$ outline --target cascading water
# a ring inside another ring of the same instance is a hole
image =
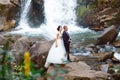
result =
[[[57,26],[61,25],[64,26],[62,25],[67,25],[69,29],[69,31],[75,31],[76,33],[76,30],[81,30],[78,32],[84,32],[89,29],[85,29],[78,27],[76,27],[76,20],[75,9],[77,4],[76,2],[78,1],[74,0],[44,0],[44,9],[45,17],[45,21],[42,25],[41,24],[39,28],[30,28],[28,23],[27,20],[27,15],[30,8],[31,2],[31,0],[27,0],[23,9],[23,12],[22,12],[18,28],[21,28],[21,30],[13,32],[15,33],[18,34],[16,33],[31,35],[36,35],[40,34],[50,38],[53,39],[55,36],[57,29],[56,31]]]
[[[21,15],[19,23],[17,28],[21,28],[24,29],[29,28],[29,25],[27,21],[27,15],[29,11],[31,3],[32,0],[21,0]],[[23,11],[23,12],[22,13],[22,11]]]
[[[76,21],[75,9],[77,4],[76,2],[78,1],[74,0],[45,0],[44,6],[45,10],[44,9],[46,21],[45,25],[42,25],[41,28],[42,29],[46,30],[44,31],[46,32],[53,36],[55,36],[56,29],[58,25],[63,25],[61,26],[66,25],[68,26],[70,31],[74,30],[73,31],[78,29],[78,27],[75,27],[76,25],[75,19]]]
[[[51,25],[54,24],[55,26],[62,25],[66,25],[70,26],[71,24],[71,26],[76,24],[75,20],[76,20],[75,10],[76,6],[76,0],[58,0],[60,1],[56,0],[45,0],[45,5],[44,3],[45,10],[45,14],[46,18],[47,22],[46,20],[47,25]],[[69,5],[68,3],[69,1]]]

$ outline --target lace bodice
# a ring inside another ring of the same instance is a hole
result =
[[[58,38],[61,39],[62,39],[62,33],[58,32],[57,34],[59,34]]]

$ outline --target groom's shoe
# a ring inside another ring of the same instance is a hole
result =
[[[69,59],[68,60],[69,62],[73,62]]]

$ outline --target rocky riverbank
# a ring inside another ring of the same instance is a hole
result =
[[[78,0],[77,15],[78,13],[77,18],[77,19],[80,25],[82,24],[84,26],[88,27],[93,30],[98,31],[103,30],[108,27],[112,25],[115,25],[120,26],[119,19],[120,21],[120,14],[119,16],[120,12],[120,5],[117,3],[120,3],[120,1],[118,0]]]
[[[0,0],[0,31],[6,31],[12,28],[16,27],[17,22],[19,18],[19,13],[20,9],[19,2],[18,0],[11,1],[13,0]]]
[[[81,8],[81,4],[83,0],[78,0],[78,10],[80,7],[80,10],[87,9],[83,12],[81,12],[78,16],[78,20],[77,18],[78,23],[88,27],[93,30],[98,31],[103,30],[107,28],[103,33],[97,40],[96,42],[93,38],[93,44],[91,41],[91,44],[83,45],[83,43],[78,40],[79,41],[74,41],[72,45],[71,46],[71,55],[70,55],[72,62],[65,65],[51,65],[49,68],[46,76],[42,78],[38,78],[38,80],[44,79],[52,79],[56,78],[60,79],[71,80],[116,80],[120,79],[120,59],[114,56],[116,53],[119,57],[120,49],[120,43],[119,39],[118,42],[116,39],[118,35],[119,31],[119,25],[120,17],[119,12],[120,14],[120,9],[119,0],[103,0],[105,1],[97,0],[93,0],[93,2],[87,3]],[[0,32],[1,30],[0,37],[0,48],[4,48],[4,44],[9,41],[10,45],[8,49],[12,52],[12,57],[15,58],[15,64],[19,64],[23,63],[24,55],[25,51],[29,51],[30,53],[31,62],[35,64],[34,68],[36,69],[40,69],[44,64],[46,60],[48,53],[49,50],[54,41],[54,40],[49,41],[43,38],[42,36],[38,37],[31,37],[19,35],[12,34],[8,34],[4,31],[8,31],[12,28],[16,27],[17,24],[20,16],[19,14],[20,12],[20,4],[18,0],[0,0]],[[34,23],[37,25],[35,25],[31,23],[31,25],[36,26],[40,25],[44,20],[43,11],[43,0],[37,1],[39,0],[33,0],[32,9],[31,7],[31,12],[29,21]],[[36,16],[41,16],[42,20]],[[96,1],[101,1],[99,2],[94,2]],[[80,12],[79,10],[76,12]],[[114,27],[112,26],[110,25],[114,25]],[[79,36],[80,35],[76,36],[79,37]],[[83,36],[86,37],[88,36]]]
[[[70,63],[69,63],[63,66],[59,65],[57,65],[59,67],[55,67],[57,66],[55,65],[50,66],[48,70],[47,74],[52,74],[53,71],[53,75],[49,76],[46,75],[44,78],[52,78],[52,79],[57,77],[57,78],[62,76],[62,78],[67,79],[69,80],[71,77],[71,80],[78,79],[94,80],[98,80],[98,79],[102,80],[106,79],[111,80],[111,79],[116,80],[120,78],[119,76],[119,69],[116,69],[117,65],[119,68],[120,62],[118,59],[115,59],[114,54],[117,51],[119,51],[119,46],[117,45],[120,45],[119,41],[117,42],[115,41],[111,42],[115,45],[110,44],[94,45],[96,44],[91,45],[87,45],[83,46],[80,44],[79,44],[80,46],[72,44],[73,46],[70,48],[72,49],[71,56],[70,56],[72,61],[74,62]],[[10,50],[12,51],[12,56],[15,57],[16,63],[19,64],[23,62],[24,55],[25,51],[30,51],[31,59],[32,62],[36,64],[34,67],[37,69],[40,69],[44,64],[46,60],[48,53],[48,52],[50,48],[53,43],[53,41],[49,41],[45,39],[42,37],[30,37],[10,34],[6,34],[2,33],[0,36],[0,46],[3,47],[3,45],[7,42],[5,41],[9,41],[10,44],[9,49]],[[58,72],[54,74],[54,69],[55,71],[57,70]],[[59,72],[62,68],[63,72]],[[118,72],[115,71],[114,68],[117,70],[118,70]],[[58,74],[58,76],[54,77],[54,76]],[[111,37],[114,38],[115,35]],[[41,78],[39,79],[38,77],[38,80],[41,80]],[[63,75],[60,74],[63,73]],[[116,76],[118,77],[113,77]],[[65,76],[64,74],[65,72]],[[81,67],[82,66],[84,67]]]

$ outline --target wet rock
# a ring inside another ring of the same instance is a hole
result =
[[[1,26],[0,27],[0,31],[5,30],[12,27],[16,25],[16,22],[20,15],[17,13],[19,13],[19,9],[21,9],[10,2],[13,1],[17,4],[19,4],[19,1],[17,0],[0,0],[0,16],[3,18],[0,18],[1,21],[0,22],[1,24],[0,25],[3,25]]]
[[[28,51],[30,47],[30,43],[28,38],[27,37],[23,37],[19,39],[12,45],[12,46],[11,50],[13,54],[13,57],[14,55],[17,62],[18,63],[20,63],[23,59],[23,58],[25,51]]]
[[[102,80],[106,79],[109,74],[104,72],[99,71],[91,70],[90,66],[89,66],[85,63],[84,62],[80,62],[76,63],[77,62],[73,62],[71,63],[64,65],[66,66],[61,67],[57,67],[53,66],[55,67],[51,66],[49,68],[47,74],[49,74],[50,76],[49,75],[48,79],[56,79],[54,78],[60,77],[64,79],[62,80]],[[52,78],[54,77],[52,75],[51,77],[51,73],[56,72],[54,71],[58,71],[54,76],[56,77]],[[65,72],[61,74],[62,73],[58,72],[62,70],[66,71]]]
[[[105,64],[101,65],[101,70],[102,72],[106,72],[107,73],[108,72],[109,64]]]
[[[86,56],[90,54],[92,50],[92,48],[85,47],[87,48],[83,47],[79,47],[81,48],[76,48],[71,50],[73,55],[85,55]]]
[[[100,31],[104,30],[104,27],[102,26],[93,26],[91,29],[91,30]]]
[[[119,80],[120,78],[120,73],[114,73],[116,74],[112,74],[112,79],[110,80]]]
[[[4,21],[4,25],[0,28],[0,31],[6,31],[7,30],[15,27],[16,21],[15,20],[11,20],[11,21],[6,22],[8,21]]]
[[[7,39],[2,35],[0,33],[0,45],[4,45]]]
[[[98,46],[97,45],[98,51],[98,53],[105,52],[115,52],[117,50],[113,45],[107,44],[108,45]]]
[[[9,34],[3,33],[4,37],[14,42],[15,42],[19,39],[23,37],[20,35],[15,34],[11,34],[7,33]]]
[[[49,50],[51,47],[53,43],[53,41],[46,41],[42,42],[37,42],[30,48],[31,58],[33,62],[37,65],[39,66],[37,67],[43,67],[45,63]]]
[[[10,3],[14,5],[12,6],[19,7],[20,7],[19,0],[10,0]]]
[[[42,42],[36,42],[30,49],[30,51],[33,58],[36,54],[37,55],[48,52],[50,48],[53,43],[53,41],[46,41]]]
[[[106,61],[108,59],[112,59],[114,54],[114,52],[105,52],[103,53],[91,54],[91,56],[98,58],[98,61]]]
[[[98,58],[93,56],[90,56],[91,54],[89,56],[85,56],[79,55],[81,56],[75,56],[80,60],[78,61],[82,61],[86,63],[90,66],[91,66],[92,69],[95,69],[95,67],[98,63],[99,64]]]
[[[118,60],[120,63],[120,53],[119,52],[115,52],[114,54],[114,58]]]
[[[47,49],[47,46],[49,46],[49,41],[48,43],[47,39],[45,43],[45,39],[43,39],[36,37],[26,37],[22,36],[22,37],[18,35],[8,35],[8,37],[12,42],[13,40],[13,44],[9,45],[11,46],[11,50],[13,53],[13,55],[18,63],[22,62],[24,54],[26,51],[30,51],[31,55],[31,59],[33,59],[34,56],[35,60],[37,60],[38,56],[40,60],[41,59],[42,62],[41,55],[39,56],[39,53],[43,53],[41,52],[45,53],[50,50]],[[36,59],[35,57],[36,55],[37,57]]]
[[[10,4],[10,0],[0,0],[0,4],[6,4],[4,5],[9,4]]]
[[[78,62],[79,60],[79,58],[75,56],[74,57],[71,53],[70,56],[70,60],[74,62]]]
[[[113,45],[116,47],[120,47],[120,41],[117,41],[113,42]]]
[[[107,42],[111,43],[115,41],[117,36],[118,36],[118,32],[116,28],[114,27],[116,26],[112,26],[108,28],[104,31],[104,32],[98,39],[96,43],[96,45],[108,44],[107,43]]]
[[[19,11],[20,13],[20,8],[15,6],[11,5],[8,10],[6,14],[7,14],[6,19],[8,21],[12,21],[13,20],[17,21],[18,20],[20,16]]]

